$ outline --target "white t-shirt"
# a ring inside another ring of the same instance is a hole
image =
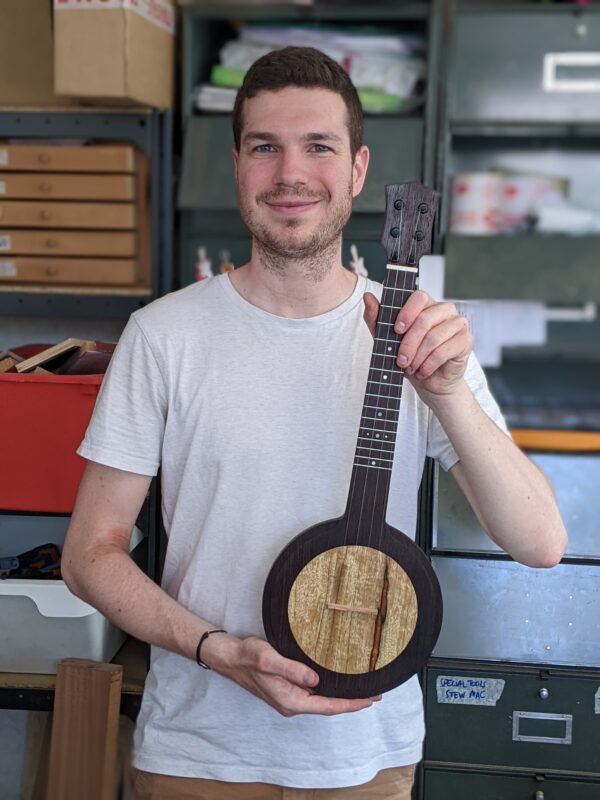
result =
[[[313,318],[289,319],[272,315],[246,302],[225,274],[163,297],[133,315],[122,336],[101,389],[94,415],[79,452],[82,457],[127,471],[153,476],[161,464],[163,518],[169,540],[161,586],[189,610],[237,636],[264,635],[261,608],[263,586],[272,562],[293,537],[315,523],[342,515],[345,508],[373,340],[363,320],[363,293],[368,290],[380,297],[381,286],[360,277],[351,296],[337,308]],[[304,715],[286,718],[233,682],[174,653],[153,646],[151,666],[136,727],[133,763],[140,770],[234,782],[263,782],[302,788],[344,787],[368,782],[381,769],[415,763],[421,758],[424,729],[421,691],[416,677],[384,695],[382,701],[363,711],[331,717]],[[458,460],[439,423],[405,380],[387,516],[388,523],[414,538],[417,494],[426,454],[437,458],[446,470]],[[471,358],[466,378],[485,411],[503,427],[499,410],[489,394],[481,367]]]

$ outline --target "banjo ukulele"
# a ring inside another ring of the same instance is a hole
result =
[[[419,258],[430,251],[433,221],[438,203],[438,193],[413,182],[386,186],[386,215],[381,241],[388,258],[346,508],[344,516],[314,525],[293,539],[277,557],[266,580],[263,596],[263,621],[267,639],[283,656],[306,663],[319,674],[317,692],[325,696],[355,698],[374,696],[398,686],[420,670],[430,656],[441,628],[442,604],[439,582],[427,557],[414,541],[385,522],[404,374],[395,362],[401,336],[394,332],[395,317],[417,286]]]

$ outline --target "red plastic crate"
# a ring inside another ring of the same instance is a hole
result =
[[[77,491],[86,462],[75,453],[82,440],[92,413],[103,375],[38,375],[0,374],[0,508],[4,510],[67,513],[72,511]],[[44,346],[14,349],[25,357],[39,352]]]

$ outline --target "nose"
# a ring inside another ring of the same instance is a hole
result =
[[[280,151],[274,176],[274,182],[279,186],[286,186],[291,187],[305,185],[308,179],[306,167],[302,153],[295,149],[288,148]]]

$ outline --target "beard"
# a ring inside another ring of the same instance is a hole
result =
[[[253,243],[266,268],[280,275],[285,275],[287,266],[291,262],[300,263],[304,268],[305,275],[316,282],[322,280],[328,272],[338,251],[342,232],[350,217],[352,209],[352,183],[350,182],[347,190],[334,205],[329,207],[328,212],[323,214],[316,228],[306,234],[302,235],[303,218],[291,217],[276,228],[261,220],[256,208],[250,206],[241,195],[238,196],[240,215],[253,238]],[[258,204],[293,198],[308,201],[328,201],[330,197],[327,192],[317,193],[295,188],[287,188],[283,190],[262,193],[256,197]]]

